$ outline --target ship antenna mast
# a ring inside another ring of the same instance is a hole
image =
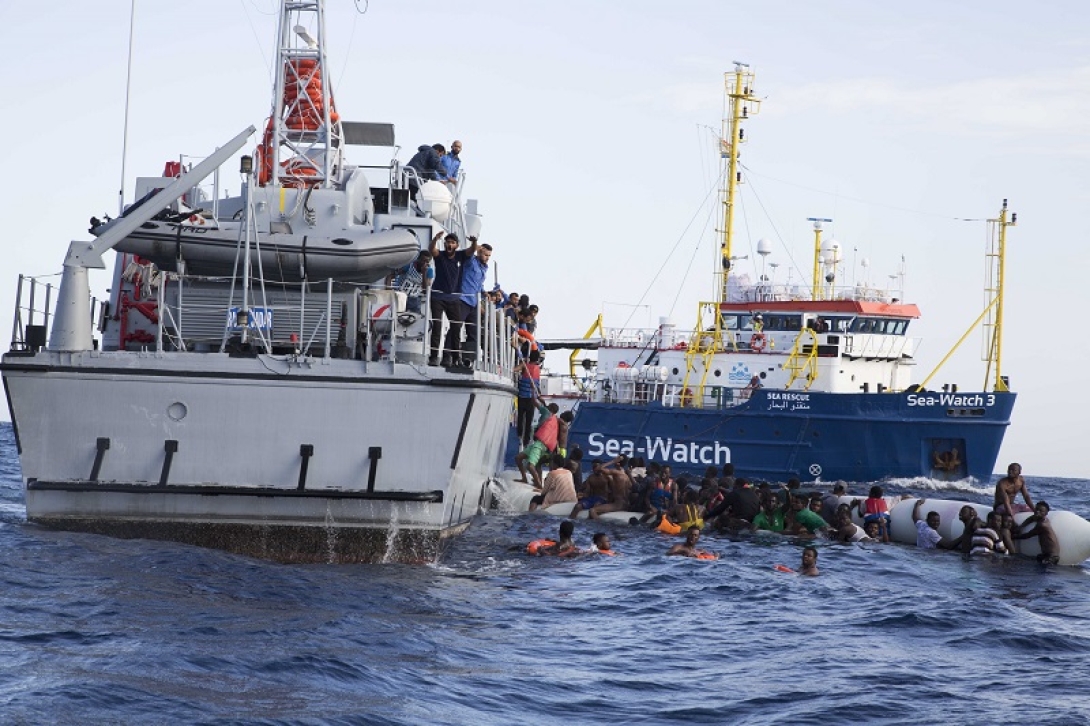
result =
[[[988,237],[995,244],[988,252],[988,257],[992,259],[992,264],[988,267],[992,277],[986,291],[992,296],[991,304],[988,309],[994,311],[991,316],[991,320],[985,323],[985,330],[991,327],[991,333],[986,342],[988,370],[985,385],[994,365],[994,376],[993,390],[997,392],[1006,392],[1010,390],[1007,378],[1001,374],[1002,338],[1004,304],[1006,227],[1015,226],[1017,221],[1017,213],[1008,213],[1008,201],[1004,198],[998,218],[988,221],[996,225],[996,232]]]
[[[724,74],[725,94],[727,105],[720,142],[720,154],[723,166],[723,173],[726,183],[721,192],[723,215],[720,269],[717,299],[720,304],[728,300],[728,279],[732,261],[733,223],[737,187],[741,182],[741,174],[737,167],[740,154],[740,144],[744,142],[744,131],[741,123],[759,112],[761,100],[752,94],[755,75],[746,63],[735,61],[735,70]]]
[[[342,159],[344,135],[331,90],[325,42],[324,0],[281,0],[276,70],[271,113],[263,139],[258,148],[255,161],[259,186],[275,183],[296,188],[331,187],[338,183],[343,170]]]

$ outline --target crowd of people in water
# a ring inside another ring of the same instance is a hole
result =
[[[623,456],[608,461],[592,460],[589,474],[583,477],[582,452],[576,447],[570,452],[551,444],[564,438],[570,420],[537,398],[533,400],[543,416],[537,430],[547,429],[545,440],[537,436],[517,458],[524,482],[529,474],[538,493],[531,500],[529,510],[571,504],[558,540],[533,549],[541,555],[613,554],[607,534],[595,533],[593,546],[584,553],[571,540],[572,520],[585,510],[592,521],[609,512],[632,512],[629,523],[686,539],[670,547],[666,554],[715,560],[716,555],[697,546],[703,531],[733,534],[764,531],[809,538],[823,537],[836,542],[891,542],[891,508],[910,495],[886,497],[881,486],[872,486],[867,497],[848,499],[846,484],[837,482],[831,492],[803,491],[799,480],[793,478],[779,488],[735,475],[733,464],[707,468],[699,482],[682,475],[675,478],[670,466]],[[948,539],[940,534],[941,513],[927,508],[927,499],[917,499],[911,508],[918,548],[957,550],[971,557],[1012,555],[1018,552],[1015,541],[1034,538],[1040,547],[1038,562],[1057,564],[1060,546],[1048,517],[1050,509],[1046,501],[1033,502],[1022,475],[1021,465],[1014,463],[996,484],[993,509],[982,520],[975,507],[967,504],[959,510],[960,535]],[[817,551],[806,548],[799,574],[817,574]],[[1033,512],[1019,524],[1015,524],[1015,513]],[[548,462],[549,473],[542,478],[540,463]],[[862,519],[862,527],[854,523],[853,511]],[[780,564],[777,569],[793,571]]]

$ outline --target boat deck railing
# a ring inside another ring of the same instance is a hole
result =
[[[810,301],[814,299],[811,287],[794,284],[782,284],[758,283],[745,285],[732,285],[729,290],[727,303],[763,302],[789,302]],[[878,288],[862,282],[854,285],[838,286],[823,286],[820,299],[827,300],[838,300],[891,303],[900,297],[900,291],[892,289]]]
[[[822,357],[843,354],[849,357],[886,360],[914,358],[920,342],[919,337],[868,333],[822,332],[818,337]],[[698,352],[704,353],[715,341],[710,333],[697,334],[690,330],[669,329],[641,329],[605,328],[603,334],[603,348],[631,349],[635,351],[686,351],[695,340]],[[724,330],[714,352],[718,353],[741,352],[759,352],[764,355],[777,356],[788,356],[800,331],[779,331],[765,330],[760,337],[762,345],[759,351],[753,348],[754,329],[750,328],[741,330]]]
[[[94,349],[168,352],[289,355],[300,357],[359,359],[369,364],[405,363],[423,366],[427,364],[432,323],[428,296],[418,290],[413,294],[382,283],[360,284],[333,281],[290,283],[257,280],[245,299],[239,286],[232,287],[231,278],[177,274],[155,270],[151,264],[130,266],[123,285],[111,307],[89,298],[88,311],[97,334]],[[19,275],[10,350],[15,353],[32,354],[47,347],[48,330],[53,318],[57,286],[34,277]],[[476,351],[463,351],[464,368],[509,377],[516,365],[515,324],[483,297],[471,322],[478,330]]]
[[[55,295],[58,288],[51,282],[44,282],[38,277],[19,274],[17,284],[10,349],[14,353],[34,353],[46,346],[48,332],[54,315]],[[88,312],[93,326],[100,325],[105,314],[105,306],[94,297],[88,299]],[[50,275],[46,277],[57,277],[57,275]]]
[[[608,403],[618,403],[638,405],[658,403],[665,407],[674,408],[725,409],[739,405],[749,400],[750,392],[744,384],[734,385],[724,385],[686,386],[682,384],[634,381],[602,381],[599,388],[590,395],[590,399]]]

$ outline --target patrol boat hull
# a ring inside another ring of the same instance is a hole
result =
[[[224,354],[91,352],[72,354],[41,352],[32,356],[6,356],[2,367],[26,484],[27,520],[52,528],[131,537],[172,540],[287,562],[331,562],[417,561],[435,558],[444,539],[463,530],[488,497],[487,485],[501,470],[511,388],[496,376],[455,374],[432,368],[430,376],[408,375],[400,364],[385,373],[361,370],[361,361],[337,360],[297,366],[271,357],[232,357]]]

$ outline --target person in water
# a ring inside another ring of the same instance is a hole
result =
[[[867,540],[871,536],[865,530],[852,522],[849,508],[846,506],[842,509],[838,509],[835,524],[831,532],[832,538],[839,542],[849,543]],[[870,523],[876,525],[878,523]]]
[[[716,555],[705,550],[696,547],[701,535],[701,529],[694,525],[687,530],[686,539],[683,543],[676,544],[669,549],[666,554],[669,556],[683,556],[704,559],[719,559]]]
[[[880,519],[865,523],[864,528],[865,535],[871,540],[884,543],[892,542],[889,535],[889,529],[884,519]]]
[[[922,549],[928,549],[947,548],[938,529],[941,523],[941,515],[935,511],[929,511],[923,521],[919,517],[920,508],[927,499],[921,498],[914,505],[912,517],[917,532],[916,539],[916,546]]]
[[[891,524],[891,516],[889,512],[888,504],[884,498],[884,493],[882,487],[876,485],[871,487],[868,497],[862,504],[861,514],[864,519],[864,523],[873,522],[883,518],[887,527]]]
[[[1059,544],[1058,539],[1048,519],[1050,508],[1046,501],[1038,501],[1033,514],[1022,523],[1023,528],[1032,525],[1030,529],[1014,534],[1013,539],[1027,539],[1036,535],[1041,552],[1036,558],[1039,563],[1057,565],[1059,558]]]
[[[807,506],[808,500],[798,495],[791,498],[791,507],[785,516],[785,533],[795,535],[811,535],[828,529],[828,525],[821,516],[811,511]]]
[[[802,550],[801,566],[798,574],[806,576],[816,576],[820,574],[817,566],[818,552],[816,548],[812,546],[807,546]]]
[[[603,532],[596,532],[592,538],[592,545],[590,553],[594,554],[611,555],[618,554],[611,548],[611,543],[607,534]]]
[[[1000,479],[996,484],[994,504],[993,509],[1003,514],[1008,514],[1012,515],[1021,512],[1027,512],[1036,511],[1021,473],[1022,469],[1019,463],[1011,463],[1007,470],[1007,476]],[[1026,505],[1014,503],[1018,493],[1022,495]]]
[[[785,516],[779,504],[778,494],[772,493],[762,507],[762,511],[755,517],[751,526],[752,531],[762,530],[776,532],[783,532],[785,525]]]
[[[976,529],[973,536],[970,556],[989,556],[997,554],[1008,554],[1007,549],[999,532],[1000,528],[999,519],[1002,515],[993,511],[987,514],[986,523]]]
[[[544,544],[538,547],[531,553],[540,556],[550,555],[554,556],[567,557],[578,555],[580,551],[573,541],[574,527],[574,523],[570,520],[564,520],[559,527],[559,537],[557,542],[552,544]]]
[[[977,528],[983,526],[974,507],[969,505],[963,505],[959,511],[958,519],[963,523],[963,530],[961,535],[950,543],[949,549],[958,549],[967,555],[972,547],[972,539]]]

